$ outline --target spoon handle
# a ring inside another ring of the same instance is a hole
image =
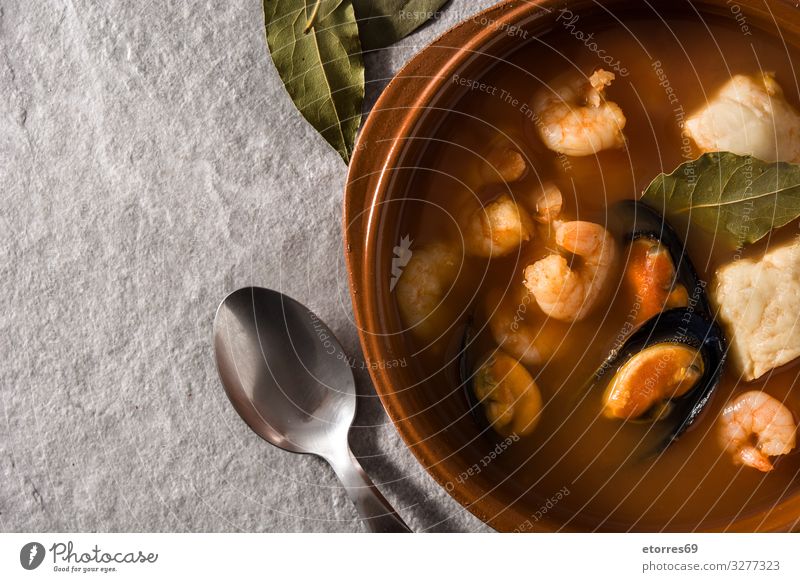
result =
[[[410,533],[411,531],[376,487],[348,447],[346,458],[344,455],[327,459],[348,493],[368,531],[375,533]]]

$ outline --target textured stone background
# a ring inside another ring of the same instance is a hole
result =
[[[266,53],[260,0],[200,1],[0,0],[0,278],[3,287],[0,317],[0,443],[0,530],[116,531],[361,531],[353,508],[324,462],[275,450],[251,433],[229,404],[215,374],[210,336],[214,310],[225,293],[251,283],[280,289],[307,303],[337,333],[351,354],[359,353],[342,263],[340,219],[346,167],[294,110]],[[415,530],[480,530],[485,528],[438,487],[409,454],[381,409],[365,372],[357,372],[362,402],[352,446],[391,502]],[[492,1],[454,0],[440,18],[396,47],[367,58],[370,103],[393,72],[433,37]]]

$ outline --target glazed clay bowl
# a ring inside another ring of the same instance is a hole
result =
[[[446,108],[457,100],[464,89],[451,81],[454,75],[480,80],[481,72],[519,46],[520,38],[532,38],[554,28],[559,9],[566,8],[575,14],[588,15],[594,10],[610,11],[623,22],[645,10],[652,18],[654,10],[663,15],[689,9],[703,15],[732,15],[726,0],[697,0],[688,6],[673,0],[642,2],[609,0],[600,4],[587,0],[564,2],[544,0],[537,2],[509,1],[498,5],[461,23],[423,50],[400,71],[381,96],[362,129],[350,167],[344,205],[345,250],[351,295],[363,350],[374,384],[386,411],[411,452],[440,485],[474,515],[499,531],[585,531],[597,529],[590,519],[574,514],[567,519],[548,514],[530,522],[535,508],[521,503],[519,487],[495,464],[481,462],[488,452],[463,397],[441,398],[441,393],[427,389],[420,381],[420,370],[414,364],[413,350],[403,332],[391,293],[393,247],[399,239],[398,225],[410,172],[428,136],[433,136]],[[779,21],[785,42],[800,44],[800,27],[792,1],[739,0],[738,6],[747,12],[749,25],[773,31]],[[726,531],[787,531],[800,518],[800,496],[795,495],[758,514],[745,517],[725,526]],[[599,529],[626,530],[625,524],[614,524]],[[702,524],[690,529],[713,529]]]

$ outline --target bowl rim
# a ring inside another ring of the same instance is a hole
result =
[[[538,12],[545,17],[550,11],[580,4],[582,0],[506,0],[465,18],[419,51],[397,72],[380,95],[363,125],[356,141],[346,180],[343,217],[344,253],[354,317],[365,361],[380,361],[380,334],[367,331],[375,327],[377,293],[371,283],[378,248],[376,230],[380,204],[386,197],[390,175],[404,148],[404,139],[418,124],[428,105],[470,55],[474,54],[509,27],[526,19],[533,23]],[[499,531],[513,531],[531,517],[511,506],[504,506],[471,480],[450,488],[456,475],[445,468],[434,448],[425,443],[425,437],[410,419],[402,399],[395,396],[390,367],[367,366],[376,391],[392,423],[407,447],[430,476],[461,505],[486,524]],[[728,532],[788,531],[800,524],[800,492],[757,513],[741,517],[724,526]],[[534,523],[531,531],[585,532],[584,528],[564,524],[546,515]],[[693,4],[698,11],[725,4],[725,0],[702,0]],[[768,6],[792,6],[792,0],[763,0]],[[430,58],[434,51],[453,51],[446,59]],[[741,5],[754,5],[763,10],[763,5],[755,0],[738,0]],[[708,532],[723,530],[712,526],[694,530]]]

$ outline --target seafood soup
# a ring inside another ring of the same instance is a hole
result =
[[[514,51],[478,76],[453,76],[462,96],[446,112],[409,171],[397,228],[381,236],[393,237],[392,318],[422,382],[408,389],[426,390],[448,418],[444,431],[479,434],[493,455],[477,468],[514,484],[518,503],[533,517],[542,508],[570,529],[640,530],[726,529],[736,519],[762,511],[797,491],[800,466],[796,437],[800,401],[795,360],[800,354],[800,260],[798,203],[787,204],[779,192],[800,183],[800,105],[793,59],[800,63],[797,48],[752,24],[745,33],[735,17],[647,16],[621,22],[606,12],[576,16],[565,8],[545,36],[523,39]]]

